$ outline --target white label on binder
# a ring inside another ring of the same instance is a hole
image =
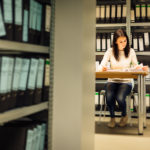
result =
[[[144,51],[144,49],[143,38],[139,38],[139,51]]]
[[[110,5],[106,5],[106,19],[109,19],[110,17]]]
[[[99,93],[97,92],[95,92],[95,105],[98,105],[98,101]]]
[[[123,5],[122,17],[126,17],[126,5]]]
[[[130,36],[130,41],[132,46],[132,33]]]
[[[131,21],[134,22],[135,22],[135,17],[134,10],[131,10]]]
[[[106,50],[106,39],[104,38],[102,38],[102,50]]]
[[[113,44],[113,39],[114,35],[115,34],[111,33],[111,44]]]
[[[109,39],[107,39],[107,48],[108,50],[111,46],[111,40]]]
[[[105,15],[105,6],[103,5],[101,5],[101,18],[104,19]]]
[[[115,18],[115,5],[112,5],[112,16],[110,17]]]
[[[99,65],[99,61],[96,61],[96,72],[98,72]]]
[[[138,45],[137,38],[133,38],[133,47],[136,51],[138,49]]]
[[[22,25],[22,9],[23,11],[22,6],[22,2],[23,4],[22,0],[15,0],[15,24],[18,25]]]
[[[147,5],[147,16],[150,20],[150,5]]]
[[[146,93],[145,99],[146,101],[146,107],[149,107],[150,105],[150,94]]]
[[[149,46],[149,33],[147,32],[148,33],[144,33],[144,36],[145,46]]]
[[[117,18],[121,18],[121,5],[117,5]]]
[[[136,5],[136,17],[138,17],[139,19],[140,15],[140,5]]]
[[[47,5],[46,8],[46,19],[44,20],[46,20],[45,24],[45,28],[47,32],[50,32],[50,28],[51,14],[51,7]]]
[[[50,84],[50,68],[49,59],[46,59],[45,70],[45,81],[44,85],[47,86],[51,85]]]
[[[142,17],[145,18],[146,16],[146,5],[141,5],[142,9],[141,8],[142,13]]]
[[[100,7],[98,5],[96,8],[96,17],[97,19],[100,18]]]
[[[100,51],[100,46],[101,48],[100,43],[100,38],[97,38],[97,51]]]

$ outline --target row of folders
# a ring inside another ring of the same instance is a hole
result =
[[[101,106],[103,111],[104,107],[105,106],[106,106],[106,110],[108,110],[108,108],[106,102],[105,95],[104,95],[102,91],[102,93],[100,92],[95,92],[95,108],[96,110],[100,110]],[[133,112],[137,112],[138,104],[138,95],[137,93],[133,93],[135,94],[131,97],[130,104],[130,110],[135,111]],[[150,94],[148,93],[146,93],[145,96],[145,101],[147,112],[150,112]],[[116,111],[120,111],[120,109],[116,100],[115,107]]]
[[[146,33],[140,32],[133,32],[131,35],[131,47],[136,51],[150,51],[150,32],[144,32]],[[97,52],[104,51],[105,51],[110,48],[113,43],[113,39],[114,33],[97,33],[96,36],[96,50]]]
[[[37,104],[43,101],[48,101],[49,85],[50,67],[49,62],[50,64],[49,59],[41,58],[27,58],[15,57],[1,56],[0,59],[0,112],[3,112],[9,109],[15,108],[17,107],[28,106],[30,105]]]
[[[4,39],[14,41],[29,43],[42,45],[49,46],[50,36],[50,25],[51,11],[51,7],[49,3],[45,2],[45,0],[41,1],[37,0],[1,0],[0,3],[0,39]]]
[[[96,11],[96,22],[99,23],[125,23],[126,21],[127,11],[127,7],[125,1],[121,2],[116,1],[112,2],[111,1],[107,3],[105,2],[100,2],[98,6],[97,4]],[[130,13],[131,15],[131,22],[149,22],[150,20],[150,2],[148,3],[140,3],[137,1],[136,1],[131,9]]]
[[[19,121],[17,122],[9,123],[1,127],[0,128],[0,138],[1,142],[0,145],[1,149],[6,150],[45,150],[47,144],[46,139],[46,135],[47,127],[46,123],[42,122],[37,123],[39,122],[34,123],[31,121]]]

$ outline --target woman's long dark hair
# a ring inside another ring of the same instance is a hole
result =
[[[119,53],[118,44],[117,46],[116,42],[119,37],[126,37],[127,41],[127,44],[124,50],[125,57],[127,58],[129,55],[130,50],[129,43],[129,39],[126,33],[123,29],[119,29],[114,32],[113,43],[112,47],[113,49],[114,56],[118,62],[119,60]]]

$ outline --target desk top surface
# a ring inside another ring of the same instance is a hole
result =
[[[137,79],[139,75],[143,75],[144,76],[148,75],[148,72],[144,71],[125,71],[127,72],[119,71],[113,71],[115,72],[111,71],[104,71],[102,72],[96,72],[96,78],[132,78]]]

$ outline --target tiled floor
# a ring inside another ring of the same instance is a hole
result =
[[[95,119],[95,150],[150,150],[150,119],[147,119],[147,127],[148,128],[144,129],[144,134],[142,135],[138,135],[137,121],[139,120],[133,118],[132,121],[132,126],[128,126],[123,128],[117,127],[116,127],[113,129],[108,128],[107,125],[108,122],[110,118],[106,117],[104,120],[103,117],[101,123],[99,123],[99,119],[97,116]],[[119,122],[120,118],[117,118],[116,121]]]

